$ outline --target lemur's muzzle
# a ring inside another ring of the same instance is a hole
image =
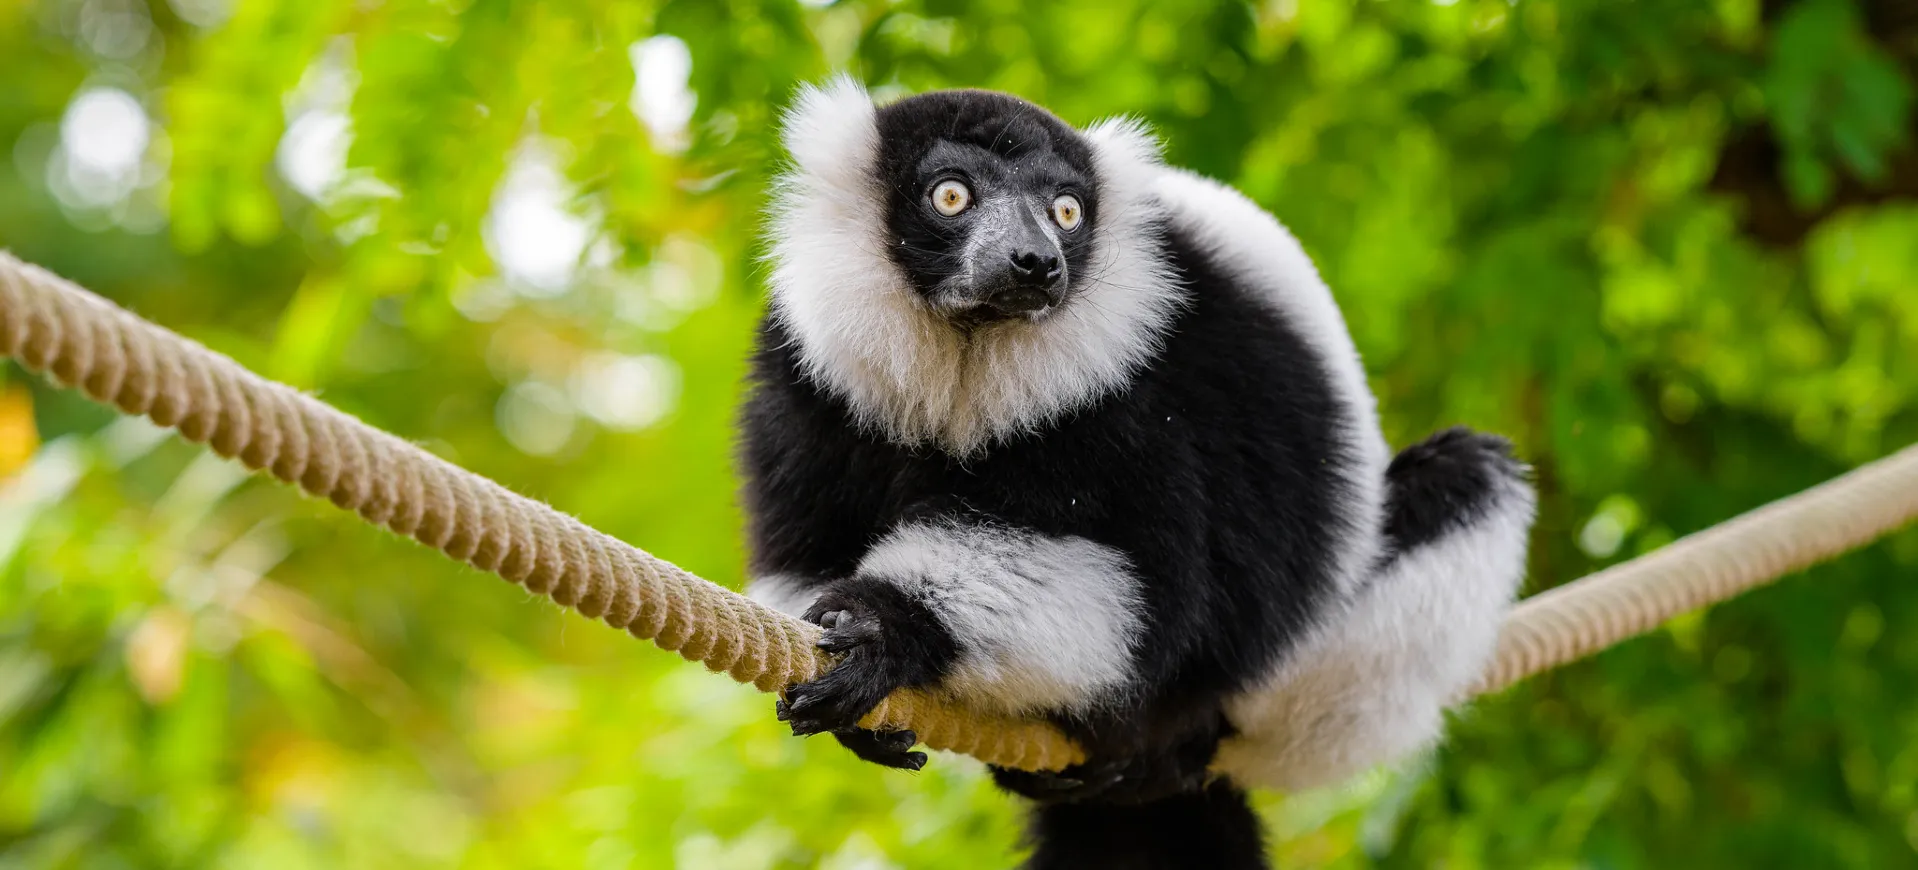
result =
[[[1055,242],[1042,230],[1028,210],[1015,205],[1011,210],[1009,225],[1001,237],[980,250],[979,279],[974,287],[980,301],[1001,316],[1015,316],[1038,312],[1062,302],[1063,265]]]

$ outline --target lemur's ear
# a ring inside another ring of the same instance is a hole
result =
[[[806,84],[801,87],[792,106],[782,120],[782,140],[798,170],[836,187],[854,188],[871,183],[871,161],[877,155],[878,139],[874,105],[866,89],[849,76],[842,73],[819,85]]]

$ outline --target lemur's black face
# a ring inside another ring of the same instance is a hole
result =
[[[1093,226],[1099,217],[1092,151],[1080,134],[1042,108],[1002,94],[979,91],[943,91],[911,97],[878,110],[880,176],[888,188],[889,253],[933,309],[964,329],[1013,318],[1035,320],[1070,300],[1075,279],[1083,274],[1091,257]]]

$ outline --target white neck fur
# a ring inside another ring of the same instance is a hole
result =
[[[847,401],[860,424],[901,445],[931,444],[961,458],[981,453],[994,439],[1031,431],[1126,384],[1135,371],[1157,353],[1171,319],[1185,298],[1160,250],[1161,208],[1152,193],[1162,166],[1156,143],[1142,125],[1128,120],[1107,120],[1088,129],[1100,197],[1089,266],[1074,280],[1070,301],[1037,321],[1003,322],[965,336],[932,312],[886,252],[889,244],[874,104],[863,88],[843,76],[820,87],[806,87],[785,120],[784,139],[794,164],[777,182],[772,222],[772,302],[774,314],[796,339],[805,376]]]

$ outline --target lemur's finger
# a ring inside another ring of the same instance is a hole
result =
[[[917,742],[916,734],[910,730],[892,731],[876,731],[860,728],[837,729],[832,734],[844,746],[862,760],[895,768],[915,771],[923,768],[927,760],[926,753],[909,751]]]
[[[842,653],[871,641],[870,637],[845,632],[829,631],[821,636],[816,643],[817,648],[832,653]]]

